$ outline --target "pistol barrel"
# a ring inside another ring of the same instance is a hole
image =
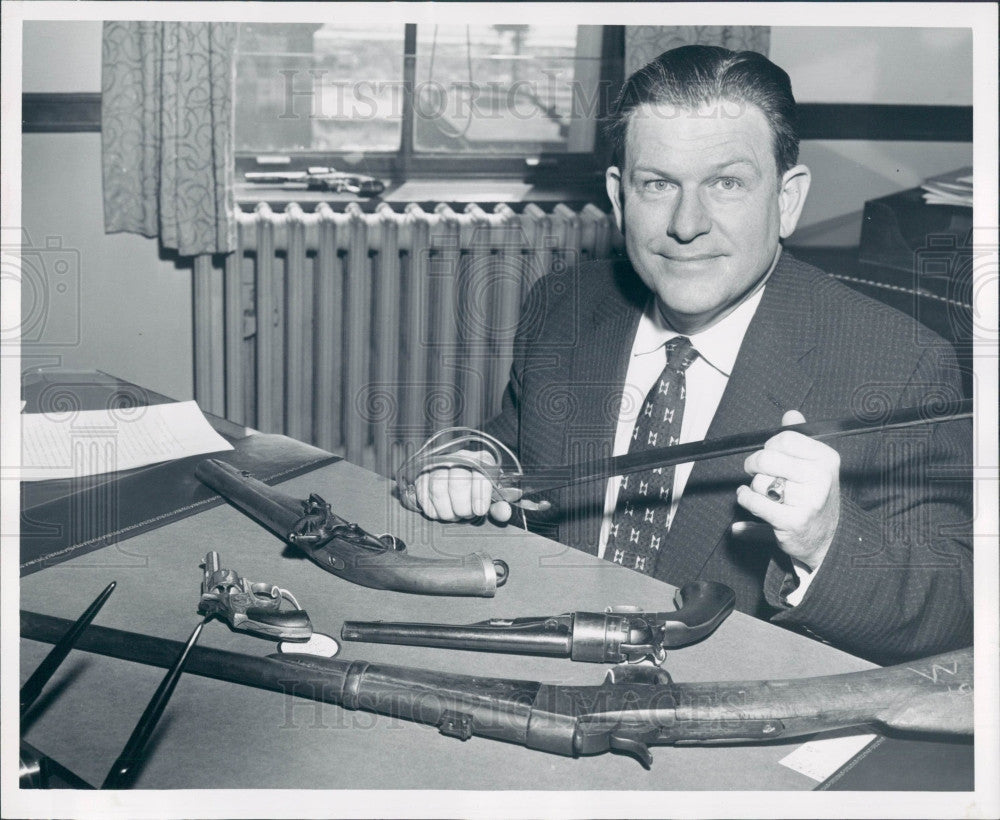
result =
[[[556,619],[539,619],[535,622],[514,624],[514,622],[493,623],[489,622],[465,625],[446,625],[374,621],[376,622],[346,621],[341,634],[344,640],[389,644],[564,657],[571,655],[572,631],[569,625]],[[545,620],[552,620],[551,629],[546,626]]]
[[[250,516],[282,538],[286,538],[303,514],[302,501],[273,488],[230,465],[217,459],[205,459],[198,464],[195,470],[196,477]]]

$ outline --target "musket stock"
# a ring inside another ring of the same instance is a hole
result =
[[[626,665],[613,668],[600,686],[552,686],[535,681],[449,674],[427,670],[299,655],[251,656],[194,646],[187,661],[186,672],[432,725],[444,734],[465,740],[475,735],[517,743],[536,750],[574,757],[612,751],[631,754],[650,767],[650,745],[761,741],[794,738],[826,730],[865,726],[883,731],[969,735],[973,733],[973,651],[971,647],[891,667],[804,679],[677,684],[656,667]],[[168,667],[182,646],[179,642],[91,625],[79,639],[78,649]],[[66,631],[67,620],[21,611],[21,638],[54,642]]]

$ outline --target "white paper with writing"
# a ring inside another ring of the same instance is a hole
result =
[[[808,742],[797,748],[779,761],[783,765],[819,782],[827,779],[868,745],[877,736],[873,734],[850,734],[851,730],[844,730],[822,736]]]
[[[211,427],[194,401],[136,407],[96,410],[21,414],[22,430],[21,466],[17,473],[22,481],[31,481],[88,476],[129,469],[188,456],[234,449]]]

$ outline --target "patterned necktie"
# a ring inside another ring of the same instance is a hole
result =
[[[605,553],[607,560],[650,575],[654,573],[661,543],[671,524],[670,512],[673,494],[674,466],[623,476]],[[667,364],[647,395],[633,430],[629,453],[679,443],[685,399],[685,371],[698,354],[687,337],[675,337],[666,344]]]

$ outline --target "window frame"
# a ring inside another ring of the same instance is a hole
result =
[[[404,27],[403,91],[400,145],[395,151],[367,151],[358,160],[358,152],[324,151],[315,150],[276,152],[235,151],[236,184],[244,185],[244,173],[259,171],[298,171],[317,166],[335,167],[338,171],[363,173],[380,178],[395,186],[410,180],[463,179],[481,178],[515,180],[538,184],[551,180],[565,186],[567,179],[579,180],[588,186],[595,171],[603,175],[609,156],[609,148],[601,124],[606,117],[614,96],[624,83],[624,26],[603,26],[594,147],[591,152],[553,152],[529,156],[498,156],[447,154],[418,151],[414,143],[415,115],[413,101],[416,78],[417,24],[407,23]],[[288,157],[289,163],[260,163],[257,158],[275,156]]]

